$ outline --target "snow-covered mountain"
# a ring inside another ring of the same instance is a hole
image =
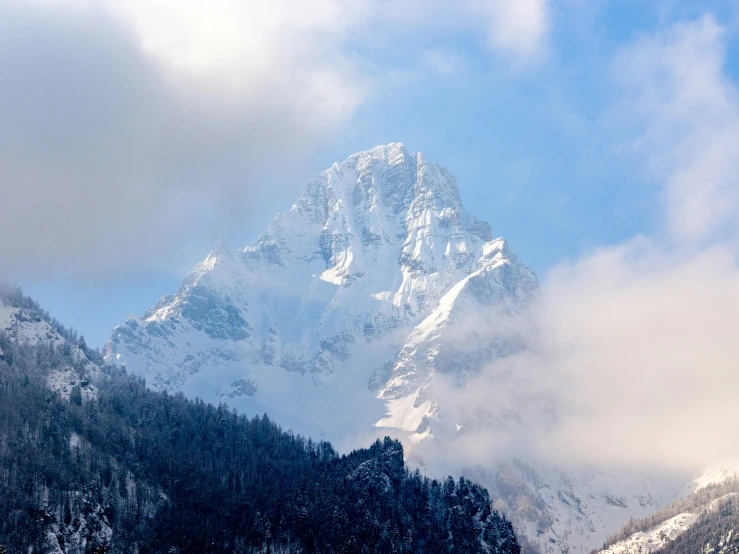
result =
[[[482,369],[528,351],[536,334],[529,315],[540,294],[536,277],[492,230],[464,208],[454,176],[446,170],[396,143],[357,153],[310,179],[292,209],[278,215],[257,240],[237,250],[221,243],[188,274],[177,293],[163,298],[141,317],[132,317],[114,330],[105,357],[146,378],[149,386],[226,403],[246,413],[265,412],[285,426],[318,437],[325,437],[342,449],[354,447],[379,434],[393,434],[404,441],[410,462],[433,474],[455,472],[453,450],[457,440],[482,432],[512,436],[527,417],[547,417],[554,407],[529,378],[504,366],[491,376],[493,394],[472,406],[450,404],[448,391],[469,388]],[[631,516],[645,516],[673,498],[645,476],[589,470],[571,476],[548,464],[495,459],[487,467],[469,468],[468,474],[486,483],[515,523],[541,552],[589,552]]]
[[[152,387],[221,399],[247,411],[265,409],[305,432],[324,433],[340,444],[347,431],[369,433],[375,423],[413,433],[426,434],[426,417],[437,413],[432,391],[435,372],[452,372],[462,380],[492,358],[505,356],[525,348],[526,340],[520,328],[510,324],[539,295],[536,277],[509,249],[503,239],[494,239],[489,225],[478,220],[463,207],[456,181],[448,171],[396,143],[359,153],[313,177],[290,210],[279,215],[257,240],[238,250],[221,243],[189,274],[176,294],[163,298],[141,318],[131,317],[114,331],[106,350],[107,357],[146,377]],[[485,332],[467,333],[474,317],[486,323]],[[337,429],[336,414],[351,421]]]

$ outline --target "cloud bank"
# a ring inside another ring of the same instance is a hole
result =
[[[635,42],[616,57],[613,70],[622,94],[621,115],[637,133],[624,151],[642,163],[659,187],[663,221],[653,236],[636,236],[622,243],[592,250],[576,261],[560,263],[544,279],[541,305],[536,316],[537,347],[525,354],[493,363],[463,390],[450,385],[439,388],[452,418],[462,422],[469,413],[503,414],[516,408],[522,419],[500,429],[489,426],[463,434],[453,451],[461,454],[462,462],[478,464],[513,454],[569,466],[581,464],[614,465],[694,473],[703,466],[739,456],[739,437],[735,429],[739,416],[739,339],[739,244],[736,240],[738,229],[739,160],[734,151],[739,143],[739,96],[724,72],[725,53],[724,32],[710,16],[679,24]]]
[[[735,339],[739,323],[739,251],[736,239],[739,228],[739,159],[735,152],[739,139],[739,95],[724,73],[725,54],[724,31],[709,15],[697,21],[678,24],[655,36],[643,38],[617,56],[614,67],[617,81],[623,88],[626,111],[643,130],[632,145],[661,186],[664,225],[656,238],[637,237],[619,245],[594,251],[575,263],[556,268],[547,279],[542,327],[558,350],[550,357],[563,378],[560,396],[573,399],[564,410],[550,444],[558,444],[584,458],[692,468],[739,455],[739,439],[733,427],[739,416],[736,393],[739,389],[739,342]]]
[[[526,58],[539,49],[546,35],[546,3],[533,1],[527,9],[490,10],[486,4],[467,3],[452,11],[442,2],[363,0],[268,1],[264,0],[134,0],[123,2],[96,0],[13,0],[0,4],[0,178],[3,196],[0,232],[6,238],[0,246],[4,269],[67,272],[73,274],[124,272],[133,266],[171,265],[170,251],[194,238],[224,233],[249,215],[254,194],[268,176],[302,180],[304,159],[351,122],[357,109],[382,85],[383,76],[371,59],[371,41],[390,43],[406,34],[440,26],[442,31],[473,30],[511,56]],[[506,37],[507,19],[519,30],[514,41]],[[368,54],[359,56],[358,45]]]

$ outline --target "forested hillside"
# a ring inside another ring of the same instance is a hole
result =
[[[694,525],[664,547],[658,554],[739,554],[739,507],[736,496],[731,496],[720,501],[715,509],[703,512]]]
[[[700,487],[692,493],[655,512],[652,516],[638,520],[631,520],[616,534],[610,537],[600,552],[607,554],[730,554],[739,553],[739,510],[737,510],[737,499],[739,495],[739,481],[733,477]]]
[[[104,544],[108,553],[244,553],[249,552],[362,553],[423,553],[446,552],[518,554],[519,549],[509,522],[492,510],[488,491],[462,478],[439,483],[406,470],[401,443],[388,439],[340,457],[327,442],[315,442],[282,430],[265,416],[249,419],[226,408],[146,389],[144,382],[117,368],[103,365],[99,355],[14,289],[0,290],[0,307],[5,307],[11,322],[0,334],[0,543],[10,553],[87,553]]]

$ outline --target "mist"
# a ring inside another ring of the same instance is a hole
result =
[[[485,417],[496,424],[478,425],[455,437],[456,463],[479,465],[516,456],[569,467],[595,465],[693,474],[709,464],[738,458],[739,384],[739,247],[736,238],[739,231],[739,159],[733,151],[739,142],[739,102],[736,91],[724,75],[724,32],[709,15],[694,22],[678,24],[660,34],[642,37],[620,53],[613,65],[614,82],[623,92],[621,108],[626,127],[638,134],[618,145],[626,157],[641,162],[658,189],[661,214],[654,232],[585,252],[579,259],[562,261],[544,276],[540,303],[534,308],[529,330],[531,348],[488,365],[464,387],[439,378],[439,405],[448,407],[444,417],[459,423]],[[479,332],[479,322],[469,322],[469,332]]]

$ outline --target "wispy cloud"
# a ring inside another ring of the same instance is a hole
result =
[[[547,0],[472,0],[471,4],[486,18],[488,26],[488,42],[493,48],[512,53],[524,62],[541,55],[544,51],[549,31],[550,23],[549,4]]]
[[[735,86],[724,74],[725,55],[724,31],[710,15],[697,21],[677,24],[667,31],[656,36],[645,37],[621,53],[615,64],[617,82],[625,89],[625,110],[641,126],[642,132],[634,141],[633,148],[645,158],[656,180],[663,183],[663,196],[666,218],[666,227],[674,239],[691,245],[722,237],[722,233],[739,231],[736,216],[739,206],[739,160],[735,152],[739,139],[739,100]]]
[[[732,426],[739,416],[739,407],[733,398],[739,384],[736,362],[739,352],[735,334],[739,321],[739,274],[734,248],[718,246],[687,256],[680,252],[667,253],[647,240],[641,238],[595,252],[571,266],[561,266],[548,278],[542,325],[548,344],[542,355],[544,365],[559,378],[556,396],[559,400],[558,420],[552,431],[541,434],[542,446],[552,454],[582,460],[691,469],[739,454],[739,443]]]

